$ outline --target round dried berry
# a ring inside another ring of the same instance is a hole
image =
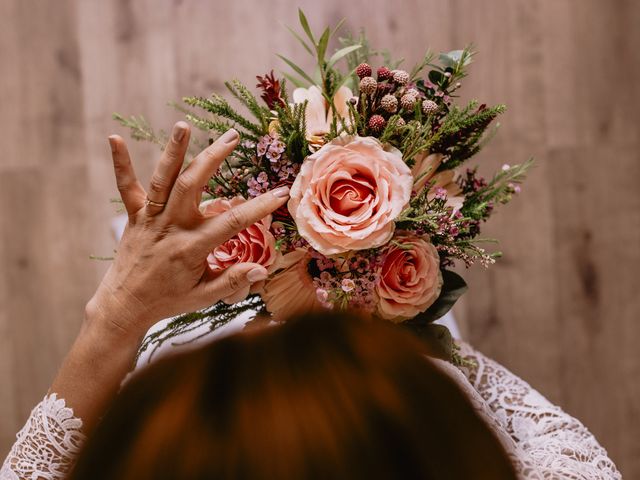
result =
[[[380,115],[375,115],[371,116],[368,123],[369,128],[374,132],[378,133],[382,131],[386,125],[386,120]]]
[[[417,89],[413,88],[410,88],[406,90],[405,94],[407,95],[411,95],[417,98],[419,96],[419,92]]]
[[[437,103],[431,100],[425,100],[422,104],[422,110],[425,115],[429,115],[437,111],[439,107],[438,107]]]
[[[406,94],[402,96],[400,100],[400,104],[402,108],[408,111],[412,111],[415,107],[417,100],[416,96]]]
[[[406,71],[402,70],[395,70],[391,73],[393,73],[393,81],[399,85],[403,86],[409,83],[410,77],[408,73]]]
[[[359,87],[360,91],[361,92],[367,95],[371,95],[376,92],[377,84],[376,80],[372,77],[368,76],[361,79]]]
[[[383,96],[380,102],[381,107],[386,111],[390,113],[396,113],[398,106],[398,101],[396,97],[392,95],[388,94]]]
[[[371,66],[366,63],[361,63],[356,69],[356,73],[360,79],[361,79],[365,77],[370,77],[372,74],[372,70]]]
[[[384,66],[382,66],[377,69],[377,77],[379,81],[387,80],[393,77],[391,70]]]

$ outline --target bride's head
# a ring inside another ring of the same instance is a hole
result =
[[[317,479],[391,478],[414,479],[516,479],[514,471],[503,448],[485,423],[478,417],[466,396],[446,374],[425,358],[422,343],[394,326],[343,315],[325,313],[294,319],[281,326],[253,331],[222,339],[202,349],[158,362],[125,387],[87,444],[71,479]]]

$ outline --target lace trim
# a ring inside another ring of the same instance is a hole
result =
[[[75,417],[72,409],[65,406],[65,401],[57,398],[56,393],[46,396],[33,410],[23,429],[17,435],[17,440],[11,450],[0,471],[0,480],[33,480],[37,479],[48,480],[62,480],[72,467],[86,436],[81,432],[82,426],[82,420]]]
[[[579,480],[621,480],[621,475],[605,450],[582,423],[551,403],[524,381],[496,362],[486,357],[461,341],[461,354],[477,366],[461,369],[476,393],[470,392],[471,398],[485,406],[478,406],[483,414],[489,416],[489,422],[497,427],[496,431],[506,433],[510,438],[510,442],[500,435],[503,441],[507,441],[508,449],[516,458],[516,465],[522,478],[566,479]]]

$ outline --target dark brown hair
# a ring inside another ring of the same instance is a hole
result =
[[[125,387],[84,448],[71,480],[221,479],[355,479],[362,478],[437,479],[516,479],[509,457],[486,424],[478,417],[465,395],[446,374],[425,357],[423,344],[397,327],[344,314],[319,313],[291,320],[283,325],[227,337],[199,350],[160,361],[146,370]]]

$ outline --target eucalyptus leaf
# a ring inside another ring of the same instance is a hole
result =
[[[460,297],[467,291],[468,287],[463,278],[455,272],[448,270],[442,270],[443,280],[443,286],[439,297],[426,311],[420,314],[413,319],[409,321],[410,323],[421,324],[426,324],[431,323],[445,315],[453,306]]]
[[[438,324],[429,324],[416,328],[415,326],[411,329],[427,346],[429,355],[448,361],[453,361],[454,343],[453,338],[449,330],[446,326]]]
[[[301,77],[306,80],[311,84],[315,83],[314,82],[312,78],[301,68],[298,66],[293,62],[287,58],[281,55],[277,54],[277,56],[283,60],[288,65]]]
[[[428,75],[429,80],[433,83],[439,85],[442,81],[444,77],[442,73],[436,70],[431,70]]]
[[[332,55],[327,63],[327,68],[332,68],[340,59],[344,57],[350,53],[362,48],[362,45],[352,45],[338,50]]]
[[[283,76],[298,88],[304,88],[308,86],[309,85],[305,83],[299,79],[294,77],[286,72],[282,72]]]
[[[342,18],[331,32],[330,37],[331,37],[336,33],[338,32],[345,22],[346,20],[346,18]]]
[[[302,9],[298,9],[299,15],[299,20],[302,27],[305,32],[310,40],[311,40],[312,45],[316,46],[316,43],[308,22],[306,17],[303,12]]]
[[[312,78],[314,80],[313,84],[316,85],[321,85],[322,83],[322,73],[319,66],[317,65],[316,64]]]
[[[335,91],[336,91],[342,86],[349,81],[352,80],[352,75],[354,75],[356,69],[354,68],[353,70],[340,79],[340,81],[335,84]],[[355,84],[353,89],[351,90],[355,89]]]
[[[330,29],[326,28],[320,38],[318,42],[317,51],[317,60],[320,65],[323,61],[325,56],[328,43],[330,36]]]
[[[445,53],[441,53],[439,57],[441,62],[447,66],[453,67],[459,62],[463,55],[464,50],[455,50]]]
[[[286,27],[290,32],[302,45],[309,54],[314,55],[314,53],[312,50],[302,37],[290,27],[286,25]]]

